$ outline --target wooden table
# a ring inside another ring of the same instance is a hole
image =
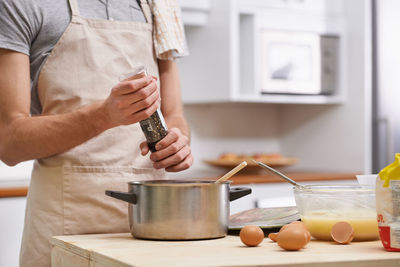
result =
[[[229,236],[220,239],[193,241],[151,241],[134,239],[128,233],[124,234],[85,235],[77,236],[61,236],[52,238],[52,267],[70,266],[79,267],[85,266],[98,267],[159,266],[283,266],[342,267],[370,267],[375,266],[396,267],[400,266],[400,253],[392,252],[386,252],[379,241],[351,243],[350,245],[337,245],[332,242],[311,241],[304,250],[291,252],[280,249],[277,244],[272,242],[266,237],[259,247],[245,247],[240,241],[239,236]]]

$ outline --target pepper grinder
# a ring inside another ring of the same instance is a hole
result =
[[[142,130],[146,138],[147,143],[149,147],[150,151],[155,152],[156,150],[155,145],[168,134],[168,129],[161,111],[159,107],[150,117],[139,122]],[[139,66],[129,73],[125,74],[120,77],[120,81],[124,80],[128,78],[136,78],[136,76],[142,75],[147,76],[147,72],[145,66]]]

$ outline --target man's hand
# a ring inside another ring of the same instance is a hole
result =
[[[156,152],[154,152],[150,155],[150,159],[154,162],[154,168],[159,169],[165,168],[168,172],[177,172],[188,169],[193,163],[193,158],[189,142],[189,138],[187,136],[183,135],[179,128],[171,128],[166,136],[156,144]],[[146,155],[149,151],[149,149],[146,142],[142,142],[140,146],[142,155]]]
[[[156,111],[160,104],[160,96],[157,88],[157,84],[155,78],[151,76],[143,76],[136,79],[130,79],[122,81],[112,88],[111,93],[107,99],[103,102],[103,108],[110,128],[121,125],[127,125],[135,123],[145,119],[152,115]]]

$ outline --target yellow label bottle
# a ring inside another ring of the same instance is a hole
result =
[[[377,178],[376,187],[376,202],[377,216],[380,238],[385,249],[389,251],[400,251],[400,153],[395,154],[395,161],[380,171],[380,172]]]

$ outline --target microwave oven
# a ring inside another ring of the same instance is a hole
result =
[[[338,63],[339,37],[332,35],[321,35],[314,33],[283,31],[263,30],[260,32],[261,38],[259,64],[261,70],[259,74],[262,94],[303,94],[307,95],[326,94],[332,94],[336,90],[338,82]]]

